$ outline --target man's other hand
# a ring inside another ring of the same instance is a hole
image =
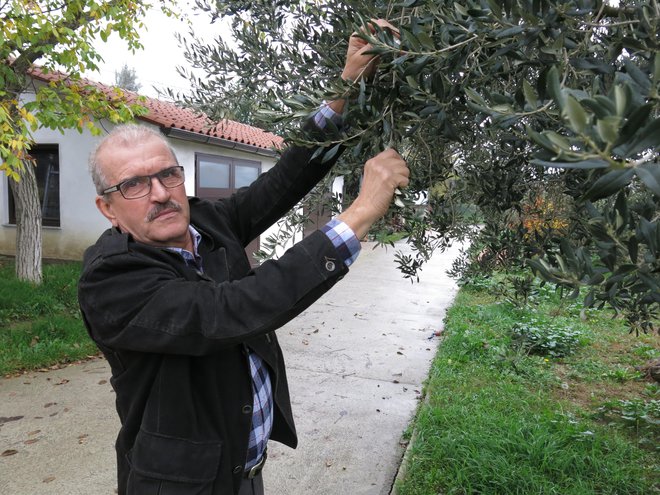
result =
[[[376,70],[378,63],[378,57],[373,54],[364,54],[374,47],[355,33],[350,38],[346,58],[345,66],[342,75],[342,79],[349,81],[356,82],[363,78],[367,79],[373,76]],[[399,31],[387,21],[381,19],[377,19],[370,22],[367,27],[372,34],[376,32],[376,25],[382,30],[390,30],[397,38],[399,35]]]
[[[387,149],[367,161],[364,168],[364,175],[359,195],[356,199],[338,218],[348,225],[359,239],[363,238],[369,231],[370,226],[387,212],[396,189],[406,187],[409,182],[409,169],[402,157],[393,149]]]

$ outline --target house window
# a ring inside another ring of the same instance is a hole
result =
[[[204,199],[215,200],[228,197],[239,188],[249,186],[261,174],[261,162],[248,160],[198,153],[196,157],[196,196]],[[246,246],[246,253],[253,268],[259,264],[254,257],[254,253],[259,250],[260,240],[256,238]]]
[[[200,153],[196,155],[196,195],[201,198],[213,200],[228,197],[239,188],[248,186],[261,174],[261,163],[257,161],[247,160]]]
[[[34,167],[37,183],[42,214],[42,225],[60,227],[60,221],[59,174],[59,156],[58,145],[34,145],[29,153],[35,159]],[[9,223],[16,224],[16,212],[12,192],[8,195]]]

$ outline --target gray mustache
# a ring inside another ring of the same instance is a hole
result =
[[[153,221],[162,211],[170,209],[175,211],[180,212],[182,208],[178,203],[172,200],[169,200],[165,203],[158,204],[151,209],[146,217],[146,221],[149,222]]]

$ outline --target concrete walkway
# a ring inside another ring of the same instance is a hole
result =
[[[348,275],[332,291],[278,333],[286,357],[294,411],[299,435],[299,446],[295,451],[272,442],[264,474],[267,494],[358,495],[389,495],[405,448],[400,438],[414,415],[438,340],[432,334],[442,327],[443,317],[455,294],[456,285],[445,273],[459,249],[437,254],[423,269],[419,284],[403,279],[393,263],[395,249],[375,248],[368,242]],[[109,369],[103,359],[94,360],[53,371],[29,373],[16,378],[0,379],[0,495],[111,495],[115,493],[115,470],[114,441],[119,426],[114,407],[114,394],[109,384]]]

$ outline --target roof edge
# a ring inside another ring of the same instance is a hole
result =
[[[173,127],[169,127],[161,126],[160,129],[163,134],[168,137],[197,143],[208,144],[228,149],[233,149],[270,157],[274,157],[278,154],[274,149],[265,148],[207,135],[205,135],[192,131],[185,130]]]

